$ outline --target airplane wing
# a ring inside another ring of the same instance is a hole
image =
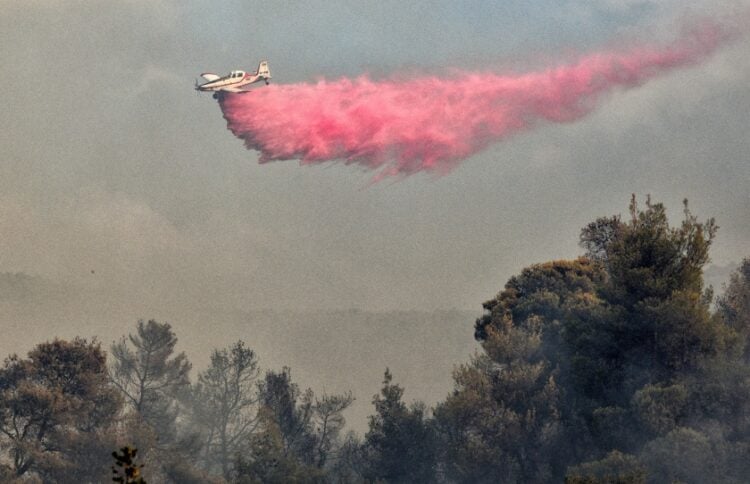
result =
[[[220,78],[220,76],[212,73],[202,73],[201,76],[202,77],[206,80],[210,82],[216,80]]]

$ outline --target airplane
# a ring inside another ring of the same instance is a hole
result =
[[[267,86],[271,77],[268,62],[264,60],[259,63],[257,72],[253,73],[247,73],[241,70],[236,70],[227,75],[222,77],[212,73],[202,73],[201,75],[207,82],[200,84],[196,81],[195,90],[203,92],[211,91],[214,92],[214,99],[225,92],[236,93],[250,92],[248,90],[241,87],[264,80]]]

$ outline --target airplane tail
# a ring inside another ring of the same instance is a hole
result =
[[[261,61],[258,67],[258,76],[266,80],[266,83],[272,77],[268,66],[268,62],[264,60],[265,61]]]

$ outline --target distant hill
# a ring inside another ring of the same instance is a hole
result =
[[[14,273],[4,272],[0,274],[0,301],[24,301],[39,300],[58,297],[62,296],[64,292],[61,287],[47,280],[37,276],[31,276],[24,273]]]
[[[294,380],[304,387],[310,386],[317,392],[341,392],[351,388],[357,400],[348,413],[350,427],[363,432],[366,428],[367,417],[372,411],[371,399],[379,391],[385,368],[390,367],[396,382],[405,387],[405,401],[419,399],[431,404],[443,399],[452,388],[452,371],[455,365],[467,362],[478,346],[473,337],[473,322],[482,312],[453,310],[445,311],[402,311],[374,312],[354,310],[320,312],[260,312],[247,314],[245,324],[225,329],[244,339],[249,345],[257,350],[263,367],[278,369],[285,365],[291,367]]]

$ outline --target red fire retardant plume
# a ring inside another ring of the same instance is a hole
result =
[[[250,149],[260,151],[260,163],[278,160],[300,159],[303,165],[339,160],[379,171],[376,178],[407,175],[422,171],[445,174],[462,160],[496,142],[545,122],[567,123],[580,119],[593,109],[601,95],[615,88],[632,88],[673,69],[697,63],[713,52],[728,35],[713,25],[691,30],[671,45],[659,48],[639,48],[623,53],[600,52],[583,57],[577,63],[519,75],[504,75],[488,73],[465,73],[452,78],[424,77],[407,80],[374,81],[365,77],[262,87],[244,94],[228,94],[219,101],[229,128]]]

